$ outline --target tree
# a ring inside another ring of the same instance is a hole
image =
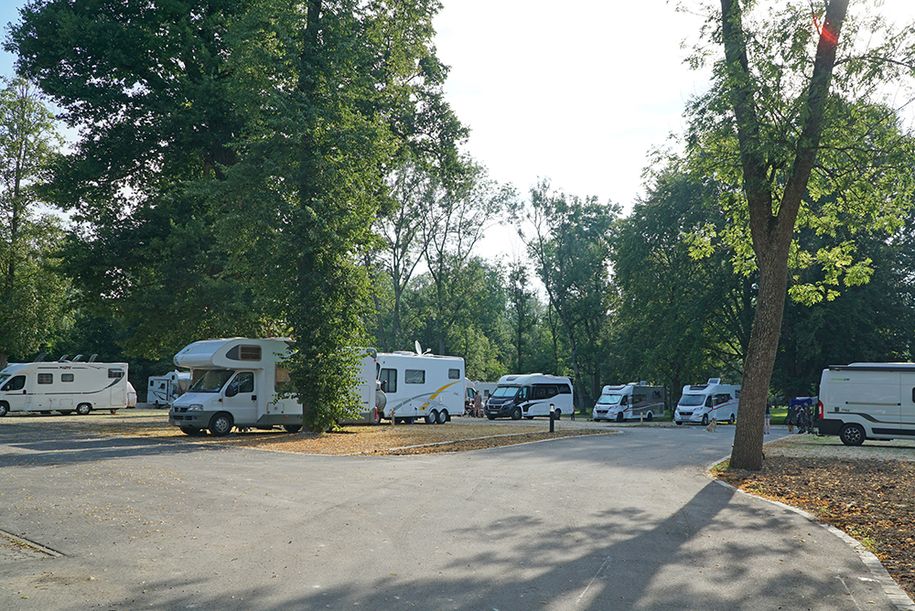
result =
[[[610,246],[614,237],[618,207],[599,203],[596,198],[581,198],[550,190],[548,183],[541,183],[531,191],[530,205],[524,213],[525,220],[532,229],[530,235],[522,234],[539,278],[543,282],[550,305],[554,310],[570,349],[571,365],[582,402],[587,404],[599,395],[602,369],[604,359],[602,354],[608,335],[608,326],[613,297],[609,277]]]
[[[48,345],[67,325],[66,307],[70,285],[58,272],[58,254],[63,236],[60,220],[54,216],[35,213],[39,202],[38,191],[61,144],[61,140],[55,129],[53,116],[35,90],[26,80],[9,81],[0,92],[0,274],[0,368],[5,367],[10,355],[25,357]]]
[[[808,3],[792,2],[751,19],[757,32],[744,29],[746,11],[738,0],[722,0],[718,26],[713,33],[723,46],[724,58],[715,64],[715,86],[693,106],[689,151],[696,163],[733,189],[722,194],[721,203],[733,221],[723,239],[733,247],[738,268],[759,273],[756,306],[744,367],[740,414],[730,465],[735,468],[760,469],[762,458],[762,422],[781,329],[790,261],[810,265],[810,257],[823,268],[824,277],[816,283],[792,287],[793,294],[816,299],[832,297],[839,281],[849,285],[868,281],[867,261],[851,262],[834,251],[798,256],[794,232],[798,220],[825,234],[834,233],[842,218],[863,228],[886,222],[906,199],[898,195],[911,187],[898,171],[908,146],[893,125],[897,117],[860,104],[887,77],[901,74],[906,62],[895,62],[892,49],[901,44],[904,35],[889,34],[885,45],[858,58],[850,43],[844,43],[848,56],[837,58],[849,0],[830,0],[824,14],[811,17]],[[851,32],[865,26],[851,20]]]

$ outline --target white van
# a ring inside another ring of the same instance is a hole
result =
[[[403,352],[377,353],[378,381],[386,399],[380,413],[382,418],[411,422],[421,417],[427,424],[442,424],[449,421],[451,417],[463,415],[465,394],[465,367],[463,358],[401,351]]]
[[[81,415],[89,414],[93,410],[109,410],[113,413],[128,406],[129,385],[127,379],[128,365],[124,363],[112,363],[61,361],[11,364],[0,372],[0,417],[10,412],[47,412],[56,411],[66,415],[75,412]]]
[[[289,373],[284,363],[291,355],[293,348],[291,340],[283,338],[256,339],[242,338],[195,341],[180,351],[173,359],[177,367],[190,369],[192,380],[187,392],[175,399],[169,412],[169,422],[189,435],[201,434],[205,429],[218,436],[226,435],[235,427],[269,429],[280,425],[291,433],[301,430],[303,414],[302,406],[295,397],[285,395],[284,390],[289,381]],[[376,404],[376,380],[377,364],[374,351],[366,351],[362,358],[358,391],[363,419],[371,421]]]
[[[637,419],[642,418],[647,421],[652,421],[655,415],[662,416],[666,406],[666,395],[664,387],[654,386],[648,386],[645,382],[633,383],[621,385],[608,385],[603,387],[602,392],[592,410],[592,420],[596,421],[605,420],[613,420],[621,422],[627,419]]]
[[[154,407],[170,406],[173,401],[187,391],[191,382],[191,376],[190,372],[173,371],[162,376],[152,376],[148,377],[147,396],[146,402]]]
[[[817,427],[821,435],[838,435],[845,445],[861,445],[866,439],[887,440],[896,438],[915,439],[915,363],[853,363],[849,365],[835,365],[823,370],[820,385]]]
[[[737,385],[722,384],[720,378],[710,378],[706,384],[698,385],[687,385],[683,387],[683,391],[674,413],[674,419],[678,426],[685,422],[706,425],[712,420],[721,421],[726,421],[732,424],[736,421],[741,387]]]
[[[536,416],[549,416],[551,405],[555,407],[557,418],[564,414],[572,414],[574,410],[573,386],[570,378],[539,373],[532,374],[517,374],[502,376],[484,407],[484,412],[490,420],[500,417],[510,417],[515,420],[523,418],[531,419]]]

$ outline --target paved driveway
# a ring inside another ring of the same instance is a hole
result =
[[[17,424],[0,428],[0,529],[19,534],[66,555],[58,558],[0,553],[0,608],[154,608],[581,609],[888,609],[890,605],[855,554],[834,536],[796,515],[721,487],[705,478],[703,467],[729,450],[734,428],[632,428],[612,436],[585,437],[463,454],[376,458],[314,457],[156,441],[67,438],[66,433]]]

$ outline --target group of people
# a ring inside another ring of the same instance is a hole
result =
[[[796,427],[798,433],[815,433],[814,426],[814,419],[812,411],[814,403],[812,399],[806,397],[793,399],[789,405],[786,421],[789,433],[793,433]],[[771,411],[772,407],[771,403],[766,405],[764,424],[764,435],[770,434],[771,430]]]

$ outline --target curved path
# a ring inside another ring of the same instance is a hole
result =
[[[154,608],[561,609],[888,609],[893,608],[855,553],[836,537],[798,515],[715,484],[704,475],[705,465],[728,452],[734,429],[722,426],[713,434],[699,428],[629,428],[617,435],[563,440],[462,454],[381,458],[314,457],[135,440],[29,439],[5,426],[0,439],[0,527],[65,554],[59,558],[0,553],[0,608]]]

